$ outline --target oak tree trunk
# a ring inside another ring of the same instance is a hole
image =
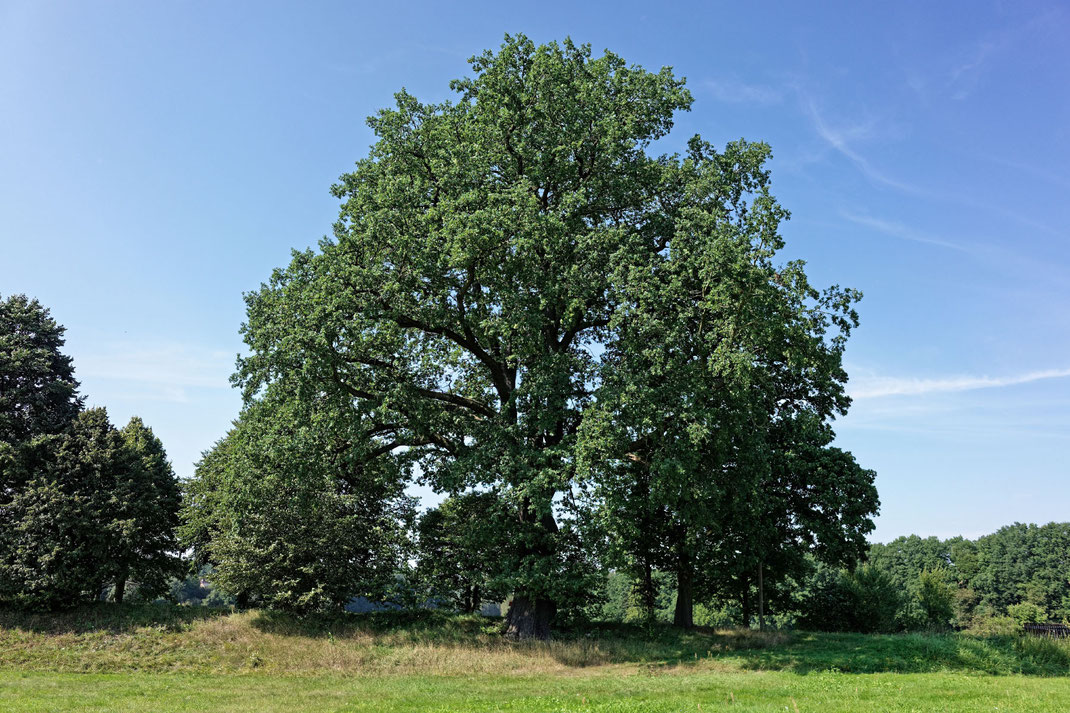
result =
[[[741,600],[742,606],[742,624],[745,629],[750,627],[751,614],[750,583],[748,579],[743,578],[743,583]]]
[[[124,600],[124,598],[127,580],[127,576],[125,573],[117,577],[115,584],[114,599],[115,603],[122,604]]]
[[[677,579],[677,599],[674,614],[674,625],[687,629],[693,628],[693,569],[690,555],[682,545],[678,548]]]
[[[546,640],[550,638],[550,629],[553,618],[556,613],[556,606],[551,600],[544,598],[537,598],[533,599],[523,594],[515,594],[510,603],[506,619],[506,635],[518,639],[537,639]]]
[[[557,612],[557,603],[541,594],[523,591],[514,593],[507,612],[505,635],[519,639],[537,639],[546,640],[550,638],[551,624]],[[530,499],[525,499],[520,509],[520,523],[537,523],[545,535],[551,535],[558,532],[558,527],[552,513],[546,511],[540,515],[533,509]],[[543,537],[538,539],[534,545],[523,545],[523,554],[544,557],[552,555],[551,545],[548,537]]]

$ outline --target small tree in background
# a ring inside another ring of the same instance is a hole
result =
[[[374,429],[348,401],[317,397],[302,400],[277,387],[244,409],[233,430],[204,456],[187,488],[183,511],[182,544],[193,549],[196,563],[214,566],[213,582],[244,605],[255,599],[266,606],[300,613],[340,609],[356,595],[380,600],[394,583],[394,575],[408,554],[407,528],[412,516],[412,502],[403,493],[406,478],[403,461],[378,458],[377,447],[368,440],[368,429]]]
[[[865,633],[887,633],[902,629],[901,612],[904,602],[904,596],[887,574],[869,565],[862,565],[852,572],[825,567],[820,568],[809,595],[803,605],[803,611],[798,623],[802,628],[827,631],[853,631]]]
[[[921,611],[922,620],[925,628],[938,630],[949,629],[955,617],[955,591],[947,571],[943,569],[925,569],[919,575],[916,599]]]
[[[470,613],[480,611],[483,601],[500,601],[508,594],[494,578],[500,567],[495,562],[503,547],[501,534],[505,525],[502,521],[512,517],[497,494],[492,491],[466,493],[449,497],[437,507],[426,512],[417,524],[417,561],[416,574],[422,588],[435,600],[446,603],[463,612]]]

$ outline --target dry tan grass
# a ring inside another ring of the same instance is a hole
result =
[[[125,626],[83,625],[76,621],[33,619],[21,623],[0,620],[0,667],[60,671],[172,671],[261,672],[296,674],[330,673],[357,676],[410,675],[556,674],[561,675],[596,669],[617,672],[667,671],[678,665],[724,668],[733,666],[722,658],[726,652],[765,647],[782,642],[783,635],[753,632],[709,631],[689,635],[687,651],[681,650],[679,637],[661,643],[634,636],[575,636],[547,642],[516,642],[501,637],[493,623],[475,618],[446,619],[439,625],[378,627],[356,620],[336,622],[319,629],[286,617],[253,611],[162,623],[152,622]]]

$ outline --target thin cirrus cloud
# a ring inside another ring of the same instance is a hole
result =
[[[895,190],[905,195],[930,201],[955,203],[997,215],[1038,231],[1063,237],[1064,231],[1042,223],[1029,216],[1010,210],[994,202],[981,200],[971,197],[913,185],[893,178],[875,166],[853,146],[855,142],[873,137],[873,122],[859,123],[835,128],[827,122],[818,110],[813,99],[800,92],[802,110],[810,120],[813,129],[823,142],[846,158],[872,183]],[[973,252],[970,248],[937,239],[931,239],[916,235],[908,236],[899,228],[899,236],[918,241],[942,245],[946,247]],[[886,228],[891,224],[884,223]]]
[[[938,378],[894,377],[872,376],[857,379],[855,384],[848,389],[850,396],[855,399],[865,399],[898,396],[914,396],[938,393],[958,392],[1018,385],[1044,380],[1065,378],[1070,377],[1070,369],[1048,369],[1001,377],[977,376],[957,376]]]
[[[154,345],[114,344],[101,351],[75,356],[76,375],[87,389],[97,395],[102,391],[116,399],[143,399],[181,403],[190,402],[189,389],[230,389],[229,375],[233,372],[235,354],[221,350],[187,345],[158,344]]]
[[[916,187],[893,178],[878,169],[868,160],[852,147],[851,142],[872,135],[872,123],[866,123],[845,127],[833,127],[824,118],[818,110],[812,98],[802,96],[802,106],[804,113],[808,116],[817,135],[827,144],[854,164],[859,171],[873,182],[912,195],[927,195],[927,193]]]
[[[749,104],[775,104],[781,102],[784,97],[783,91],[774,87],[758,84],[747,83],[729,79],[722,79],[718,80],[706,80],[703,85],[717,100],[728,103]]]
[[[842,218],[858,225],[901,239],[941,247],[966,253],[975,254],[979,252],[978,247],[965,245],[921,233],[901,224],[895,222],[842,210],[840,214]]]

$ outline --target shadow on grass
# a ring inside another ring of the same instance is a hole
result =
[[[806,675],[825,671],[850,674],[954,672],[988,674],[1070,675],[1070,642],[1027,637],[978,637],[959,634],[917,634],[877,635],[699,629],[686,632],[666,625],[592,624],[559,627],[552,641],[513,641],[502,636],[502,619],[425,610],[297,617],[283,612],[253,611],[233,616],[231,610],[169,605],[100,603],[61,613],[31,613],[0,610],[0,630],[22,630],[44,635],[108,633],[139,635],[139,631],[186,632],[214,618],[223,621],[225,637],[242,636],[242,629],[280,637],[336,640],[358,658],[369,656],[419,668],[423,661],[453,661],[444,668],[451,671],[478,656],[484,664],[519,670],[545,662],[576,669],[606,665],[623,665],[654,673],[674,669],[772,670]],[[302,649],[299,641],[282,644],[253,636],[247,643],[266,656],[290,656]],[[194,645],[204,647],[205,657],[217,654],[207,640],[193,638]]]
[[[917,673],[956,672],[1070,676],[1070,643],[1024,637],[977,637],[960,634],[912,634],[878,635],[698,629],[685,632],[668,625],[590,624],[559,628],[551,642],[508,640],[501,636],[502,620],[474,615],[460,615],[428,610],[414,610],[300,618],[280,612],[259,611],[250,623],[261,632],[290,636],[337,637],[368,635],[384,646],[426,645],[511,651],[549,657],[565,667],[581,668],[611,664],[632,664],[653,671],[710,665],[749,670],[776,670],[806,675],[817,672],[862,673]]]
[[[402,643],[409,639],[414,643],[468,644],[481,637],[497,636],[501,629],[501,617],[486,617],[478,614],[462,615],[433,610],[405,610],[359,613],[344,612],[332,615],[315,615],[297,616],[289,613],[269,610],[258,610],[249,623],[260,632],[286,636],[325,637],[342,637],[360,634],[389,638],[392,643]]]
[[[0,609],[0,629],[19,629],[49,635],[103,632],[114,634],[129,633],[142,628],[151,628],[168,631],[183,631],[188,629],[196,622],[230,614],[231,609],[204,607],[180,606],[164,603],[119,604],[99,602],[60,612],[30,612],[8,609]]]
[[[1070,647],[1050,640],[1021,637],[977,637],[961,634],[909,634],[887,635],[833,634],[799,634],[788,644],[745,653],[739,656],[743,668],[753,670],[784,670],[804,675],[815,672],[861,673],[906,673],[965,672],[995,675],[1022,674],[1049,676],[1070,676]]]

